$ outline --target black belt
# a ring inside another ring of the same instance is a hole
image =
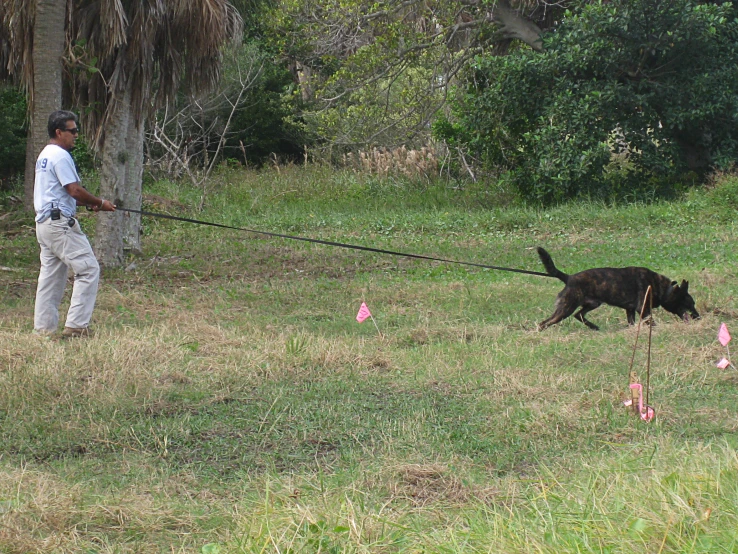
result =
[[[70,228],[74,226],[77,220],[74,216],[69,217],[64,215],[63,215],[56,219],[55,219],[50,216],[48,219],[52,221],[56,221],[60,220],[62,216],[64,217],[68,217],[68,219],[67,223]]]

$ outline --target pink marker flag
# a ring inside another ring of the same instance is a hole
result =
[[[723,369],[727,368],[730,364],[730,361],[725,358],[722,358],[716,365],[719,369]]]
[[[650,406],[643,404],[643,396],[642,385],[639,383],[633,383],[629,385],[631,389],[638,389],[638,404],[639,414],[642,420],[649,422],[654,418],[655,414],[654,409]],[[632,401],[629,403],[623,403],[627,406],[632,405]]]
[[[361,323],[368,318],[372,316],[369,309],[363,301],[356,317],[356,320],[360,323]]]
[[[723,346],[727,346],[731,339],[730,334],[725,323],[722,323],[720,327],[718,335],[718,339]]]

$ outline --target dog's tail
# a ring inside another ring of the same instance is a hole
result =
[[[542,262],[548,274],[561,280],[566,284],[568,282],[569,276],[556,268],[551,257],[547,251],[541,247],[537,247],[537,251]]]

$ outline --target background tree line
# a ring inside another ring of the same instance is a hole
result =
[[[0,117],[7,128],[0,140],[0,176],[21,172],[20,152],[26,150],[26,173],[40,140],[22,113],[32,114],[46,86],[36,71],[42,62],[59,65],[58,103],[81,113],[85,142],[98,161],[102,192],[132,208],[140,204],[142,163],[175,176],[187,175],[204,190],[208,171],[224,160],[256,166],[269,159],[303,161],[309,156],[337,162],[342,154],[375,148],[440,146],[453,155],[452,176],[508,185],[526,202],[549,203],[576,198],[640,198],[667,195],[704,180],[710,171],[730,169],[738,153],[738,10],[731,2],[680,0],[454,0],[386,0],[372,3],[361,0],[200,0],[186,4],[173,0],[111,2],[107,0],[32,1],[0,0]],[[108,264],[121,263],[123,247],[137,248],[139,221],[127,218],[97,232],[108,244]]]

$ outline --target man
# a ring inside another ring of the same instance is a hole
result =
[[[68,111],[54,111],[48,119],[49,142],[39,155],[35,170],[34,202],[37,239],[41,249],[40,256],[41,265],[35,302],[34,329],[37,334],[50,335],[56,332],[59,319],[59,309],[67,279],[68,266],[74,273],[74,284],[71,300],[62,337],[90,337],[89,325],[96,299],[100,269],[89,242],[75,217],[77,204],[89,206],[95,211],[115,211],[115,206],[109,201],[94,196],[80,185],[80,179],[69,151],[73,148],[79,131],[76,114]]]

